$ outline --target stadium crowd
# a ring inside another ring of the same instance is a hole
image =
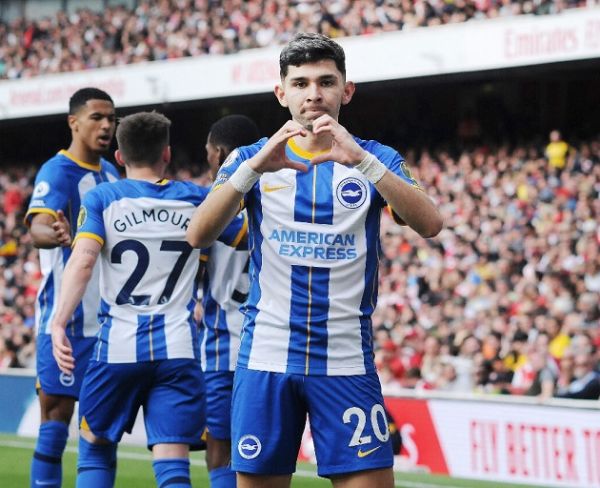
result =
[[[31,194],[35,168],[3,167],[0,177],[0,203],[2,211],[0,222],[0,370],[11,367],[35,368],[34,316],[36,295],[41,276],[37,252],[32,245],[31,239],[23,222],[28,200]]]
[[[388,217],[382,233],[384,256],[381,263],[379,305],[374,319],[378,343],[377,362],[387,391],[400,387],[466,392],[472,391],[550,396],[599,398],[600,382],[597,374],[600,340],[600,225],[600,141],[596,140],[565,153],[563,163],[551,164],[541,149],[520,147],[510,152],[506,147],[492,152],[483,148],[460,154],[456,159],[446,152],[422,153],[417,160],[410,152],[406,160],[418,171],[418,179],[439,204],[445,220],[445,228],[437,239],[426,241],[399,229]]]
[[[59,10],[53,17],[36,20],[21,18],[7,23],[0,20],[0,79],[28,78],[42,74],[90,69],[148,61],[214,54],[229,54],[245,49],[286,43],[297,31],[320,32],[330,37],[354,36],[481,19],[527,14],[536,15],[558,13],[565,9],[586,6],[587,0],[300,0],[234,0],[222,2],[199,0],[141,0],[135,9],[110,5],[100,12],[82,8],[71,14]]]
[[[482,146],[455,156],[445,151],[408,151],[405,156],[416,177],[437,203],[445,219],[445,228],[436,239],[425,240],[393,223],[390,216],[384,215],[378,308],[374,315],[377,363],[385,393],[400,388],[433,389],[457,392],[478,392],[533,395],[541,397],[600,398],[600,387],[600,142],[599,138],[568,149],[560,160],[546,158],[544,148],[525,147],[493,149]],[[33,331],[35,295],[40,276],[37,254],[21,220],[30,196],[35,168],[3,170],[0,180],[0,198],[3,214],[0,223],[0,367],[34,367]],[[191,174],[181,169],[178,176],[188,178]]]

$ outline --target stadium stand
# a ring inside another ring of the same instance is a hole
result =
[[[0,370],[9,367],[35,368],[34,318],[35,302],[38,285],[41,277],[37,255],[23,222],[24,211],[32,190],[32,178],[35,173],[35,168],[4,167],[0,177],[0,200],[2,207],[0,222],[0,306]]]
[[[583,353],[598,367],[600,273],[598,195],[600,178],[600,141],[594,140],[572,149],[564,171],[558,171],[549,165],[541,149],[520,147],[513,150],[503,147],[492,151],[482,148],[453,157],[445,152],[423,153],[417,160],[410,154],[410,164],[433,198],[440,202],[446,225],[439,238],[428,244],[411,233],[402,231],[388,220],[383,235],[384,257],[381,264],[379,303],[375,320],[379,348],[377,358],[384,382],[391,386],[470,392],[474,391],[552,396],[557,382],[559,389],[577,379],[568,360]],[[547,379],[551,384],[551,389],[541,388]]]
[[[583,7],[594,3],[581,0],[359,0],[355,1],[333,0],[300,0],[292,1],[260,0],[225,2],[203,2],[188,0],[163,0],[159,1],[139,1],[134,9],[122,5],[108,6],[98,12],[84,7],[73,12],[57,11],[55,15],[33,20],[22,17],[0,22],[0,79],[30,78],[41,74],[83,70],[148,61],[215,54],[230,54],[246,49],[285,43],[295,31],[319,31],[331,37],[355,36],[506,16],[555,14],[569,8]]]

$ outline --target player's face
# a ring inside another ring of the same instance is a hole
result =
[[[328,59],[312,63],[304,64],[300,66],[289,66],[287,75],[280,86],[276,87],[275,92],[281,105],[289,108],[292,118],[305,127],[310,127],[313,121],[325,113],[337,120],[341,106],[349,103],[354,92],[354,83],[346,82],[343,75],[337,68],[334,61]]]
[[[213,179],[215,178],[221,163],[220,159],[221,151],[218,146],[210,142],[210,133],[205,146],[207,157],[207,161],[209,165],[210,171]]]
[[[104,100],[88,100],[85,105],[75,114],[69,117],[72,131],[74,138],[87,147],[87,149],[93,152],[102,154],[109,150],[111,142],[115,132],[116,122],[115,109],[111,102]]]

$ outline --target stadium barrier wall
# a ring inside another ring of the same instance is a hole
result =
[[[18,369],[14,368],[0,372],[0,432],[30,437],[37,437],[40,423],[40,407],[36,397],[35,384],[36,380],[35,371],[30,369]],[[140,411],[131,434],[124,434],[123,442],[132,444],[145,445],[146,439],[142,415]],[[78,434],[78,412],[76,403],[75,412],[69,428],[69,435],[74,439]]]
[[[402,435],[403,445],[401,454],[396,456],[395,467],[399,470],[416,470],[458,477],[518,483],[548,487],[591,488],[600,486],[600,401],[561,400],[553,399],[541,403],[537,399],[528,397],[462,395],[402,390],[385,394],[386,406]],[[0,431],[26,436],[36,436],[39,425],[39,406],[35,396],[35,378],[33,370],[16,370],[0,373]],[[131,434],[124,436],[123,442],[144,445],[145,439],[141,413]],[[301,444],[300,459],[315,462],[314,449],[308,428]],[[73,437],[77,435],[76,415],[69,430]]]
[[[356,82],[370,82],[535,65],[600,57],[600,7],[571,9],[557,15],[539,16],[525,15],[452,24],[365,36],[338,39],[346,51],[349,78]],[[159,61],[42,76],[26,79],[0,81],[0,120],[65,113],[65,108],[72,93],[83,86],[96,86],[110,92],[118,107],[130,107],[271,92],[279,79],[278,59],[280,46],[247,50],[231,55],[215,55]]]

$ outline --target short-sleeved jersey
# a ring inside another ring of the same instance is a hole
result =
[[[98,165],[89,164],[79,160],[65,150],[61,150],[58,154],[43,164],[36,176],[34,189],[26,216],[26,223],[30,224],[33,216],[40,213],[46,213],[57,217],[57,210],[62,210],[70,224],[73,235],[76,229],[77,216],[81,202],[86,193],[101,183],[119,180],[119,173],[111,163],[102,159]],[[68,247],[57,247],[52,249],[39,249],[39,255],[42,278],[36,302],[36,323],[39,334],[49,334],[51,322],[54,316],[63,272],[72,250]],[[99,271],[97,266],[81,303],[77,307],[73,316],[66,326],[67,335],[77,337],[94,337],[98,331],[97,312],[99,303],[98,280]]]
[[[249,258],[247,246],[234,248],[217,241],[210,248],[206,254],[207,258],[204,276],[202,301],[204,313],[202,323],[201,359],[204,371],[234,371],[237,361],[242,326],[244,315],[239,308],[247,301],[249,288],[248,269]],[[245,234],[247,227],[247,218],[245,212],[241,212],[231,223],[236,226]]]
[[[264,174],[244,198],[249,220],[250,288],[238,362],[239,367],[266,371],[322,375],[354,375],[374,372],[371,318],[376,302],[378,262],[381,249],[379,235],[381,212],[386,203],[374,186],[356,169],[330,161],[309,168],[307,173],[286,169]],[[374,155],[390,170],[411,185],[418,186],[404,165],[403,159],[398,152],[377,142],[354,138],[360,146]],[[241,163],[256,154],[268,140],[262,139],[255,144],[235,150],[222,166],[213,186],[213,192],[229,178]],[[287,156],[294,160],[307,163],[313,157],[290,140],[286,149]]]
[[[100,306],[98,317],[101,327],[96,347],[92,358],[100,362],[125,363],[181,358],[198,358],[198,343],[197,328],[193,316],[196,292],[196,279],[200,251],[191,247],[185,240],[185,234],[194,210],[204,199],[208,191],[189,182],[168,181],[164,184],[155,184],[144,181],[127,179],[111,184],[101,185],[85,196],[79,217],[79,228],[75,240],[85,237],[94,239],[102,244],[100,263]],[[220,238],[233,246],[240,237],[228,227]]]

